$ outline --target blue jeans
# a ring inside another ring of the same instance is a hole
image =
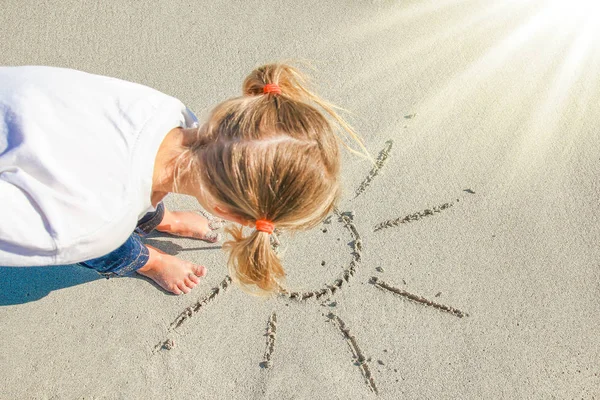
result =
[[[142,242],[141,238],[147,235],[159,225],[164,216],[164,206],[161,201],[156,207],[156,211],[148,213],[139,221],[137,227],[125,243],[115,250],[104,256],[79,263],[79,265],[95,270],[107,278],[114,276],[123,276],[132,273],[145,265],[149,258],[149,252]]]

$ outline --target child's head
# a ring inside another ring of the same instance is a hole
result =
[[[178,175],[196,179],[203,193],[198,199],[205,208],[222,211],[232,219],[254,226],[257,220],[267,220],[277,228],[287,231],[303,230],[315,226],[332,211],[340,195],[340,142],[328,120],[316,107],[320,107],[352,135],[351,131],[329,106],[305,88],[305,79],[297,70],[285,64],[271,64],[257,68],[243,82],[243,96],[228,100],[215,107],[205,124],[199,129],[197,140],[188,147],[186,161],[180,165]],[[241,227],[233,227],[226,230],[234,238],[223,246],[230,250],[229,265],[232,277],[243,285],[254,285],[267,292],[276,292],[285,274],[280,261],[271,246],[269,234],[256,229],[245,238]],[[274,92],[265,93],[264,87],[275,83]]]

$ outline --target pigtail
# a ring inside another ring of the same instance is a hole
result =
[[[285,274],[282,266],[280,260],[271,246],[270,234],[256,230],[246,237],[243,236],[243,228],[239,226],[226,227],[226,232],[232,236],[233,240],[225,242],[223,248],[230,250],[228,265],[232,278],[244,289],[255,294],[267,294],[277,292],[281,286]],[[251,286],[255,285],[262,291],[258,293]]]
[[[281,96],[292,100],[316,105],[320,108],[335,121],[338,129],[333,130],[339,137],[343,146],[353,153],[369,160],[374,161],[365,146],[363,141],[355,131],[335,110],[348,113],[348,111],[340,107],[334,105],[326,101],[310,90],[311,82],[307,76],[292,66],[278,63],[279,64],[268,64],[255,69],[245,80],[243,84],[243,94],[249,96],[262,96],[265,85],[270,84],[277,84],[281,89]],[[360,148],[360,152],[356,150],[347,143],[354,143]]]

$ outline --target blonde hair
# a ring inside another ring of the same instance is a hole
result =
[[[288,231],[304,230],[313,227],[325,218],[333,209],[340,196],[340,144],[344,144],[322,111],[336,122],[342,134],[356,143],[366,152],[362,143],[350,126],[337,115],[332,105],[324,101],[308,90],[306,77],[288,64],[267,64],[252,71],[243,83],[243,96],[226,100],[214,108],[207,121],[199,130],[196,140],[186,150],[186,161],[180,164],[176,176],[190,177],[189,171],[193,171],[194,179],[213,200],[227,208],[229,214],[253,223],[260,219],[271,221],[276,228]],[[233,237],[223,245],[230,252],[228,264],[232,278],[248,291],[254,285],[264,293],[276,293],[282,286],[285,275],[280,259],[271,247],[269,234],[256,230],[244,237],[243,227],[236,226],[225,229]],[[263,94],[263,88],[268,84],[278,84],[282,93]]]

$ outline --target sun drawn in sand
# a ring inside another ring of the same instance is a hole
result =
[[[337,229],[339,233],[344,230],[349,237],[350,260],[340,268],[333,267],[328,271],[333,274],[328,283],[322,284],[311,290],[292,290],[283,287],[280,296],[296,302],[314,301],[323,306],[331,306],[335,294],[350,285],[358,269],[363,267],[362,262],[363,246],[361,236],[354,222],[356,212],[335,210],[323,223],[320,229],[323,234],[332,229]],[[333,312],[327,312],[326,321],[335,327],[332,332],[337,332],[347,344],[352,357],[352,361],[359,371],[366,385],[373,393],[378,394],[376,379],[370,367],[371,358],[363,352],[360,346],[360,340],[347,324]],[[154,352],[172,349],[175,344],[172,335],[180,327],[196,315],[206,310],[208,305],[223,296],[233,284],[230,276],[225,276],[223,280],[207,294],[181,312],[169,326],[167,336],[154,347]],[[433,308],[459,318],[463,318],[469,314],[453,307],[435,302],[397,287],[393,284],[372,276],[369,281],[373,287],[417,304]],[[381,222],[373,226],[373,232],[400,227],[441,213],[455,205],[460,200],[456,199],[424,210]],[[256,364],[262,368],[275,368],[273,358],[276,353],[277,330],[278,318],[274,310],[266,319],[266,341],[264,353],[261,361]],[[390,155],[393,147],[393,140],[388,140],[379,154],[374,166],[356,190],[354,199],[364,193],[381,171]],[[276,238],[272,244],[276,249],[281,245]],[[325,266],[327,261],[322,261],[320,265]],[[466,191],[472,194],[472,190],[468,189]]]

